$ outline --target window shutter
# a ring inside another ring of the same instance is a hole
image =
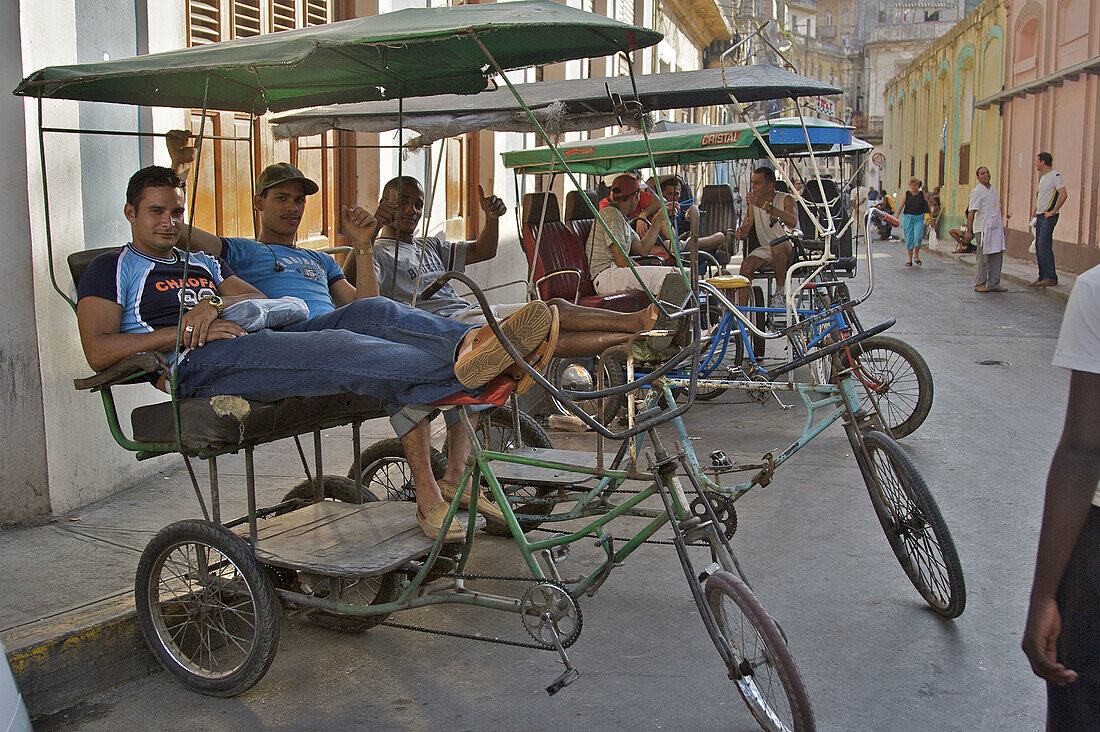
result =
[[[330,22],[331,18],[330,0],[305,0],[305,26],[310,26],[324,24]]]
[[[271,31],[274,32],[292,29],[298,27],[297,18],[296,0],[271,0],[270,16],[271,20]]]
[[[261,31],[260,12],[260,0],[232,0],[232,38],[236,39],[260,35]]]
[[[220,41],[220,35],[221,14],[219,0],[189,0],[187,5],[188,39],[188,46],[197,46]]]

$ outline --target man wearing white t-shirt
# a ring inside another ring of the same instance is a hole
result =
[[[1053,251],[1053,230],[1058,220],[1058,213],[1068,198],[1067,190],[1060,173],[1052,168],[1052,157],[1050,153],[1042,152],[1036,156],[1036,169],[1040,175],[1036,196],[1035,209],[1032,214],[1035,219],[1035,239],[1036,255],[1039,271],[1038,278],[1029,286],[1038,287],[1054,286],[1058,282]]]
[[[976,170],[978,185],[971,191],[967,211],[967,221],[963,241],[972,243],[977,247],[975,288],[976,292],[1004,292],[1008,289],[1000,284],[1000,280],[1005,240],[1004,224],[1006,218],[1002,213],[999,198],[996,192],[991,186],[991,173],[987,167],[983,166]]]
[[[1094,267],[1078,278],[1065,311],[1053,363],[1071,370],[1068,404],[1063,431],[1047,477],[1045,504],[1035,570],[1022,646],[1035,673],[1048,682],[1047,730],[1096,730],[1100,724],[1100,267]]]

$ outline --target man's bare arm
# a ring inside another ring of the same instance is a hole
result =
[[[472,264],[491,259],[496,256],[499,242],[499,220],[507,211],[507,207],[500,198],[494,195],[486,196],[481,185],[478,185],[479,204],[486,217],[486,221],[477,238],[468,248],[466,254],[466,264]]]
[[[1100,474],[1100,374],[1072,371],[1065,425],[1047,478],[1045,503],[1034,578],[1022,646],[1036,674],[1059,685],[1077,680],[1077,673],[1066,668],[1057,660],[1056,645],[1060,629],[1060,619],[1055,600],[1055,596],[1076,541],[1087,516]]]
[[[344,269],[346,277],[355,278],[339,280],[330,286],[330,294],[336,307],[341,307],[357,300],[380,295],[373,260],[373,248],[379,228],[377,219],[367,210],[358,206],[350,209],[344,205],[341,209],[342,228],[352,250],[349,254]]]
[[[166,135],[167,146],[172,163],[172,167],[185,181],[195,157],[195,147],[189,144],[191,133],[185,130],[171,130]],[[195,227],[191,227],[191,251],[202,251],[217,256],[222,256],[223,245],[221,240],[218,236]],[[179,244],[181,248],[186,247],[188,234],[185,228]]]
[[[127,357],[143,351],[167,351],[175,347],[177,329],[173,327],[159,329],[150,333],[123,334],[119,332],[123,308],[114,301],[88,295],[79,300],[77,309],[78,325],[82,346],[89,365],[96,371],[102,371]],[[199,347],[212,340],[242,335],[246,332],[236,324],[218,318],[216,308],[207,302],[202,302],[185,312],[181,320],[185,331],[181,335],[183,347]],[[260,292],[236,276],[225,279],[218,287],[224,305],[264,296]]]

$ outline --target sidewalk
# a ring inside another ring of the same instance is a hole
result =
[[[0,531],[0,586],[3,590],[0,606],[0,637],[32,718],[67,708],[90,695],[154,672],[159,668],[146,647],[134,615],[133,582],[141,552],[154,534],[173,521],[203,516],[183,463],[146,479],[141,484],[43,524]],[[293,441],[285,440],[256,448],[255,457],[258,505],[272,505],[303,479],[304,473]],[[218,461],[223,521],[247,513],[243,454],[221,456]],[[351,427],[342,427],[322,432],[324,473],[344,476],[352,463]],[[362,424],[362,448],[394,435],[386,419],[375,419]],[[206,501],[210,502],[205,462],[191,461]],[[308,434],[301,439],[313,473],[312,440]]]
[[[1004,256],[1002,268],[1002,284],[1008,286],[1013,284],[1021,286],[1027,291],[1066,302],[1076,280],[1076,275],[1058,270],[1058,284],[1052,287],[1041,288],[1028,286],[1037,278],[1037,267],[1035,262]],[[934,247],[931,243],[923,249],[931,251],[944,258],[964,264],[974,270],[976,254],[954,254],[955,243],[951,238],[937,240]],[[990,293],[990,297],[995,297],[997,293]]]

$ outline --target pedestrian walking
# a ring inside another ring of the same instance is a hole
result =
[[[1035,287],[1044,287],[1056,285],[1058,281],[1053,250],[1053,232],[1058,220],[1058,212],[1068,198],[1068,193],[1061,174],[1052,168],[1053,157],[1047,152],[1040,152],[1036,157],[1036,169],[1040,175],[1038,184],[1034,211],[1036,256],[1038,265],[1038,278],[1029,285]]]
[[[1035,571],[1022,645],[1035,674],[1047,681],[1047,731],[1096,730],[1100,724],[1100,575],[1100,339],[1100,267],[1094,267],[1078,278],[1067,304],[1053,363],[1071,370],[1068,403],[1064,427],[1048,473],[1044,508]]]
[[[974,291],[979,292],[1004,292],[1008,289],[1000,284],[1001,271],[1005,246],[1005,217],[1002,213],[999,197],[991,185],[991,173],[987,167],[981,165],[976,172],[978,183],[971,192],[967,209],[967,224],[961,240],[976,247],[975,280]]]
[[[919,254],[923,236],[925,214],[930,213],[930,207],[926,196],[921,187],[921,181],[914,177],[909,180],[909,189],[906,193],[901,206],[903,230],[909,259],[905,266],[912,266],[914,260],[918,266],[922,264]]]

